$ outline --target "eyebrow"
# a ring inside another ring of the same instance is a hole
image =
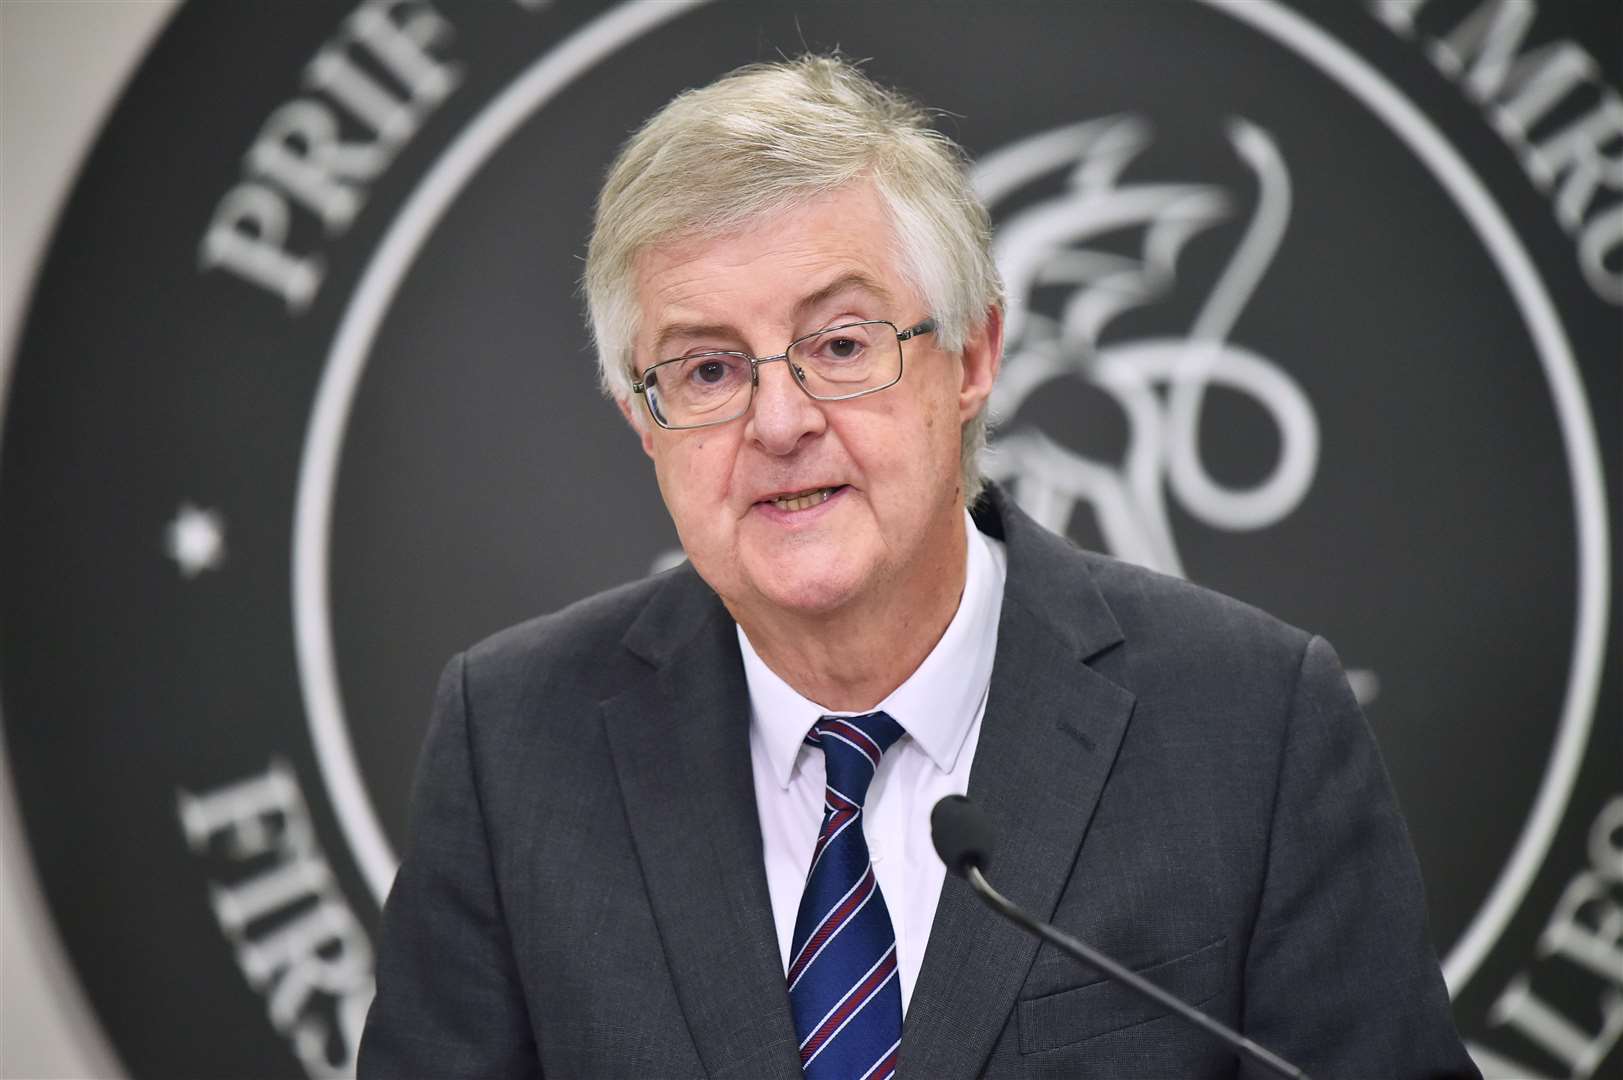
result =
[[[736,328],[726,324],[669,324],[661,329],[654,342],[653,353],[656,358],[665,360],[667,344],[674,339],[683,338],[707,338],[718,339],[736,335]]]
[[[871,294],[882,303],[893,303],[890,292],[868,275],[858,272],[843,275],[797,301],[792,310],[797,322],[814,310],[839,295],[853,291],[863,291]],[[738,332],[734,325],[717,323],[676,323],[663,326],[655,338],[653,352],[656,358],[664,359],[668,343],[675,339],[686,338],[704,339],[737,338]]]
[[[849,291],[864,291],[872,294],[882,302],[891,303],[892,298],[889,292],[879,283],[861,272],[852,272],[844,275],[818,290],[802,298],[794,307],[794,314],[798,320],[834,297]]]

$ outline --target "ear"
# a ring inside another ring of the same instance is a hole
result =
[[[987,309],[980,324],[972,328],[964,344],[961,361],[962,379],[959,395],[960,411],[960,423],[965,422],[981,412],[991,392],[1001,365],[1003,338],[1003,312],[1000,306],[994,305]]]
[[[615,401],[623,417],[638,436],[645,454],[653,458],[652,430],[653,426],[643,411],[633,407],[628,398],[616,397]]]

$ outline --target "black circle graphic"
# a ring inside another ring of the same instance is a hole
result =
[[[1160,499],[1181,572],[1327,635],[1356,672],[1425,869],[1438,952],[1456,945],[1499,880],[1551,769],[1579,647],[1581,519],[1569,433],[1537,341],[1501,269],[1450,190],[1357,95],[1278,41],[1208,5],[819,5],[697,5],[616,40],[513,128],[424,227],[363,350],[359,383],[337,422],[325,567],[335,700],[360,787],[388,846],[398,848],[434,677],[448,655],[488,632],[645,572],[676,545],[646,462],[611,404],[601,399],[575,293],[593,196],[605,164],[631,128],[675,93],[746,61],[836,45],[938,110],[946,129],[981,160],[1033,137],[1093,120],[1142,132],[1114,179],[1120,191],[1175,185],[1212,200],[1160,290],[1066,343],[1079,353],[1000,416],[997,458],[1031,435],[1123,478],[1148,429],[1124,400],[1170,417],[1169,385],[1149,375],[1134,398],[1108,373],[1145,371],[1189,339],[1259,214],[1280,209],[1233,138],[1237,120],[1265,136],[1289,185],[1282,231],[1223,337],[1227,348],[1300,391],[1317,436],[1310,483],[1288,510],[1255,527],[1224,526],[1167,480],[1118,490],[1136,514]],[[339,896],[369,933],[378,901],[312,726],[294,609],[295,522],[316,410],[338,336],[386,242],[456,141],[521,78],[631,5],[440,5],[447,31],[432,48],[456,79],[375,177],[353,183],[361,207],[338,229],[287,194],[288,250],[322,260],[319,286],[303,309],[240,275],[202,265],[199,246],[267,118],[295,99],[334,103],[301,82],[310,60],[345,30],[341,9],[289,6],[273,22],[218,4],[182,9],[146,61],[85,168],[43,267],[9,387],[0,480],[0,680],[8,746],[33,856],[74,963],[123,1060],[138,1075],[292,1075],[304,1070],[222,921],[217,892],[274,863],[236,858],[219,835],[193,844],[177,806],[286,763]],[[1363,57],[1442,128],[1516,225],[1570,341],[1610,486],[1598,512],[1615,533],[1620,402],[1615,311],[1588,288],[1543,196],[1457,88],[1360,7],[1287,6]],[[1609,653],[1583,757],[1542,874],[1455,1003],[1466,1032],[1485,1031],[1488,1002],[1523,960],[1617,777],[1618,662]],[[1242,491],[1268,478],[1287,445],[1268,398],[1215,384],[1200,411],[1197,456],[1215,482]],[[1104,515],[1113,487],[1072,502],[1060,525],[1082,544],[1131,556]],[[1127,218],[1059,247],[1142,265],[1149,222]],[[1067,169],[1053,167],[992,201],[998,228],[1070,192]],[[1037,323],[1056,323],[1087,282],[1019,294]],[[176,555],[173,527],[186,524],[218,529],[219,560]],[[333,1002],[312,1000],[331,1060],[342,1063],[345,1038]],[[249,939],[307,911],[312,899],[248,925]],[[343,138],[366,138],[363,122],[336,109]],[[1034,489],[1023,464],[1009,474],[1017,495]]]

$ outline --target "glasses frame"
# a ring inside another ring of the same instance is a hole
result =
[[[788,364],[797,385],[812,400],[829,402],[850,400],[880,392],[893,386],[901,380],[905,366],[905,352],[901,347],[901,343],[939,329],[934,316],[929,316],[902,331],[890,320],[860,320],[818,330],[795,339],[779,354],[755,357],[741,351],[713,350],[661,361],[651,365],[632,381],[632,392],[641,395],[650,417],[658,426],[667,430],[693,430],[728,423],[750,412],[759,383],[759,367],[765,364],[781,361],[788,362],[790,352],[801,343],[824,335],[859,326],[888,326],[898,341],[898,365],[895,377],[882,385],[840,395],[824,396],[815,393],[806,385],[804,369],[792,363]],[[741,410],[724,418],[695,424],[672,424],[661,419],[647,393],[650,375],[662,367],[692,361],[703,356],[725,356],[747,361],[751,366],[749,395]]]

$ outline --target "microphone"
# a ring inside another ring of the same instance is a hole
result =
[[[1309,1080],[1302,1070],[1058,928],[1035,918],[993,889],[981,871],[989,863],[994,841],[990,824],[980,809],[963,795],[950,795],[938,801],[931,813],[932,840],[938,855],[950,872],[966,879],[977,894],[996,912],[1076,959],[1096,969],[1146,999],[1166,1009],[1277,1074],[1292,1080]]]

